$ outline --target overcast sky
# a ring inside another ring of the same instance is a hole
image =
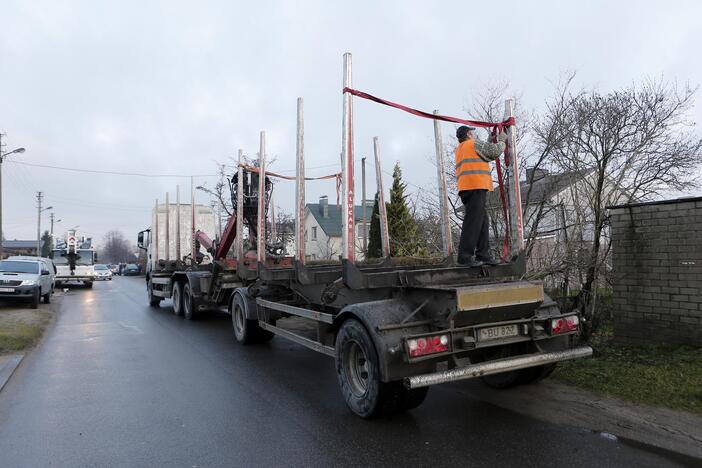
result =
[[[296,97],[304,96],[308,176],[336,172],[341,145],[342,53],[353,52],[354,87],[417,108],[461,117],[473,94],[491,80],[509,80],[525,106],[538,110],[563,72],[576,70],[578,85],[610,90],[647,77],[663,77],[697,85],[702,81],[702,61],[698,60],[702,29],[702,2],[587,2],[436,2],[416,1],[380,2],[270,2],[30,1],[0,0],[0,132],[7,133],[5,152],[22,145],[27,151],[3,164],[3,224],[6,239],[31,239],[36,237],[36,192],[42,190],[60,222],[55,229],[59,234],[74,225],[99,241],[107,230],[119,229],[130,239],[149,224],[152,204],[180,184],[182,200],[189,200],[189,178],[153,178],[68,172],[17,164],[10,161],[96,170],[185,175],[216,173],[216,161],[225,162],[241,148],[253,156],[258,149],[259,130],[267,130],[269,155],[278,158],[271,170],[294,172]],[[379,105],[355,99],[355,157],[372,156],[372,136],[380,136],[384,170],[390,172],[395,161],[400,161],[411,190],[433,186],[435,171],[428,158],[433,154],[433,123]],[[314,203],[322,193],[335,200],[334,182],[309,182],[306,200]],[[278,184],[276,205],[292,210],[293,182]],[[691,117],[702,123],[702,94]],[[446,139],[454,133],[454,125],[443,126]],[[196,182],[212,184],[215,178],[199,177]],[[48,227],[48,212],[42,220],[42,230]],[[201,192],[197,201],[209,202]]]

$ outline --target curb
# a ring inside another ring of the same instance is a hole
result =
[[[12,355],[0,356],[0,392],[2,390],[16,369],[22,361],[25,355],[23,354],[16,354]]]

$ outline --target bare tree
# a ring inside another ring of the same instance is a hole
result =
[[[134,255],[134,250],[121,231],[115,230],[111,230],[105,234],[103,244],[101,256],[105,261],[112,263],[120,263],[133,262],[135,258]]]
[[[582,230],[579,234],[587,247],[575,256],[581,261],[582,281],[577,305],[589,322],[588,331],[596,324],[597,286],[599,273],[603,270],[610,247],[606,209],[607,205],[649,199],[670,189],[685,190],[694,185],[694,169],[699,166],[702,141],[692,130],[693,123],[686,118],[693,104],[695,89],[659,80],[649,80],[604,94],[596,90],[586,91],[573,91],[569,80],[547,103],[547,110],[536,133],[542,147],[548,148],[554,164],[560,171],[580,175],[577,183],[572,185],[569,195],[573,212],[568,214]]]

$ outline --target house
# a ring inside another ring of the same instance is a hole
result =
[[[306,203],[304,220],[305,232],[305,255],[307,260],[335,260],[341,255],[342,235],[342,211],[340,205],[330,205],[327,196],[321,196],[318,203]],[[363,216],[364,206],[354,206],[354,226],[356,234],[356,259],[364,259],[363,244],[363,233],[369,234],[373,205],[373,201],[366,200],[365,206],[366,224],[363,223]]]
[[[568,283],[568,276],[580,274],[579,268],[589,261],[588,257],[594,237],[594,214],[592,210],[592,189],[594,173],[592,170],[557,173],[551,173],[547,170],[527,168],[526,180],[520,182],[523,211],[524,238],[527,243],[528,261],[528,271],[541,273],[547,281],[548,286],[553,287]],[[491,246],[499,248],[502,244],[505,230],[501,214],[502,209],[498,190],[490,194],[488,207],[491,217]],[[603,192],[608,205],[629,200],[628,194],[611,182]],[[610,234],[606,231],[602,233],[606,237]],[[606,268],[608,263],[608,258],[604,263]]]
[[[37,255],[36,250],[37,244],[37,240],[3,240],[2,243],[3,251],[3,255],[5,258],[9,256],[16,255]]]

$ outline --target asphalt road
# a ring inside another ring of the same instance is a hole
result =
[[[467,382],[432,388],[425,404],[415,411],[390,419],[363,421],[350,413],[339,395],[332,359],[278,338],[265,345],[242,347],[233,340],[229,315],[212,314],[191,323],[173,315],[168,300],[158,309],[148,308],[143,279],[118,277],[113,282],[95,283],[94,289],[72,289],[62,300],[60,315],[43,343],[23,363],[0,395],[0,465],[10,467],[37,466],[333,466],[337,465],[392,466],[595,466],[623,466],[652,467],[677,466],[674,460],[648,450],[616,442],[591,431],[533,419],[486,403],[473,391],[480,382]]]

